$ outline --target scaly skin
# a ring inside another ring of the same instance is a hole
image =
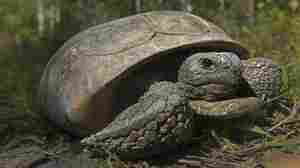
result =
[[[203,100],[194,100],[189,103],[194,111],[199,115],[207,116],[222,119],[239,117],[244,115],[259,116],[263,116],[266,108],[270,104],[264,104],[269,101],[267,100],[279,96],[280,88],[282,84],[281,81],[281,75],[282,73],[280,67],[269,59],[257,57],[242,61],[242,79],[244,83],[242,83],[241,92],[246,93],[242,98],[236,98],[228,100],[214,102],[210,102]],[[214,88],[213,87],[212,91],[218,92],[218,89]],[[230,92],[232,90],[226,90]]]
[[[166,151],[169,149],[173,148],[177,145],[183,143],[191,137],[192,133],[193,114],[194,114],[187,104],[187,99],[184,92],[174,83],[164,81],[166,82],[160,82],[153,84],[145,95],[139,99],[138,103],[131,106],[119,115],[116,118],[108,127],[97,133],[83,140],[83,143],[87,144],[90,151],[94,154],[102,154],[104,150],[115,153],[124,159],[141,158]]]
[[[269,59],[260,57],[257,57],[242,61],[242,75],[244,79],[248,84],[251,89],[255,94],[255,96],[262,98],[270,98],[274,97],[279,96],[280,88],[282,84],[281,83],[281,75],[282,73],[280,67]]]
[[[82,140],[82,143],[87,146],[88,151],[95,155],[100,155],[106,152],[118,154],[122,159],[134,159],[143,158],[162,153],[174,148],[179,145],[188,141],[192,136],[194,131],[193,127],[194,115],[204,115],[222,118],[232,118],[241,116],[247,114],[254,114],[262,108],[261,98],[255,97],[235,98],[240,95],[238,92],[246,77],[242,77],[242,63],[235,54],[227,52],[211,52],[207,53],[197,53],[187,58],[182,64],[178,72],[178,82],[175,83],[166,81],[154,83],[144,95],[139,99],[137,103],[129,107],[116,117],[114,121],[101,131]],[[251,77],[247,76],[246,80],[252,80],[256,81],[258,77],[270,79],[264,74],[271,75],[264,72],[259,76]],[[268,93],[274,91],[271,89],[266,90],[266,96],[273,95]],[[263,61],[265,67],[270,67],[270,63],[264,63],[267,61]],[[257,88],[266,88],[264,85]],[[250,70],[248,72],[243,74],[250,74]],[[276,76],[278,71],[274,71]],[[264,68],[267,72],[269,69]]]

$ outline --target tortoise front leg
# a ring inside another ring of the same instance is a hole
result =
[[[162,153],[174,148],[178,145],[183,143],[190,139],[193,131],[192,126],[193,113],[187,104],[187,99],[184,92],[178,86],[178,84],[170,82],[159,82],[152,85],[149,90],[139,99],[137,103],[131,106],[117,116],[117,118],[105,128],[101,131],[82,140],[82,143],[87,146],[88,151],[94,154],[103,154],[104,151],[116,154],[123,159],[134,159],[143,158]]]

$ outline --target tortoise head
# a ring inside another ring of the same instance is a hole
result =
[[[231,52],[200,52],[192,55],[185,60],[182,64],[178,72],[178,81],[183,83],[196,89],[196,92],[190,97],[200,96],[198,95],[204,96],[215,99],[222,94],[222,97],[229,94],[233,94],[232,90],[240,84],[241,74],[241,62],[238,56]]]

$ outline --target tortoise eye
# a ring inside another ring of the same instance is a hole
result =
[[[213,65],[213,61],[207,58],[203,58],[205,59],[202,59],[199,61],[201,65],[205,68],[209,68]]]

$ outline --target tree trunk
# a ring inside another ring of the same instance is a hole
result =
[[[180,0],[181,6],[181,10],[187,12],[192,12],[193,9],[192,8],[191,0]]]
[[[36,11],[37,17],[36,15],[37,19],[38,29],[39,36],[43,36],[45,31],[45,14],[44,1],[42,0],[37,0],[36,3],[37,13]]]
[[[96,24],[97,24],[97,11],[96,13],[97,0],[80,0],[78,6],[79,4],[80,11],[79,15],[80,15],[79,19],[80,25],[80,29],[83,30],[87,28]]]
[[[132,12],[134,14],[141,13],[142,11],[142,7],[143,3],[142,0],[131,0]]]
[[[55,19],[56,15],[56,8],[55,4],[51,4],[51,5],[48,10],[48,19],[47,19],[49,23],[49,30],[50,34],[54,33],[55,26],[56,22],[56,17]]]
[[[188,0],[171,0],[173,1],[169,0],[160,0],[159,2],[161,5],[161,9],[164,10],[183,10],[184,6],[185,8],[185,2]]]
[[[16,53],[17,58],[20,60],[26,59],[23,57],[24,56],[23,53],[24,53],[23,50],[23,41],[19,34],[16,33],[15,36]]]
[[[299,1],[297,0],[289,0],[289,1],[288,5],[290,9],[292,12],[296,13],[298,8],[299,8]]]
[[[219,10],[223,13],[225,10],[225,0],[219,0]]]
[[[240,8],[241,20],[243,23],[250,24],[254,24],[255,22],[255,0],[244,0],[240,2]]]
[[[96,8],[97,4],[97,0],[87,0],[87,10],[85,10],[86,12],[87,19],[90,19],[89,24],[89,25],[93,26],[91,25],[96,25],[97,23],[97,13]]]

